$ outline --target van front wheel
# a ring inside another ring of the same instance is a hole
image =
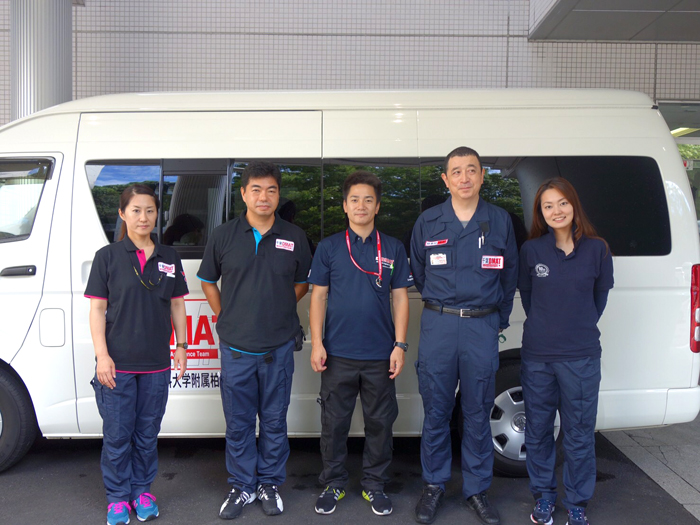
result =
[[[21,459],[29,449],[35,440],[37,429],[36,419],[31,401],[21,381],[6,370],[0,369],[0,472],[9,468]]]
[[[525,427],[526,423],[525,408],[520,380],[520,361],[500,366],[496,376],[496,389],[494,405],[491,414],[490,422],[494,448],[494,472],[501,475],[511,477],[527,477],[525,438]],[[558,411],[554,423],[554,438],[558,439],[560,432],[560,417]]]

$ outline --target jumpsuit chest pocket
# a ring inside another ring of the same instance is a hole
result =
[[[440,272],[454,269],[455,265],[454,243],[453,239],[439,239],[437,240],[429,240],[425,242],[426,252],[426,271],[431,272]]]
[[[498,237],[486,237],[485,243],[476,251],[476,260],[474,261],[477,271],[483,274],[497,273],[504,268],[506,263],[504,255],[506,246],[506,242]]]

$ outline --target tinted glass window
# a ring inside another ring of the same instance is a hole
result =
[[[515,169],[522,189],[523,201],[531,206],[536,190],[543,181],[551,177],[560,176],[570,181],[578,192],[583,208],[599,234],[608,242],[614,255],[618,256],[663,255],[670,253],[671,245],[669,214],[662,178],[657,164],[653,159],[642,157],[612,157],[532,157],[521,160]],[[529,216],[533,211],[525,209],[528,226],[531,220]]]
[[[36,213],[41,197],[45,182],[49,179],[53,162],[47,159],[35,160],[22,160],[0,159],[0,242],[23,240],[30,236]]]
[[[92,163],[85,167],[97,212],[108,242],[112,243],[120,240],[120,235],[122,222],[118,213],[120,196],[126,187],[135,183],[140,183],[150,187],[158,194],[160,175],[160,164],[140,164]]]

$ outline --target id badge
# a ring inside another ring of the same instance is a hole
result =
[[[504,256],[482,256],[481,261],[481,268],[486,269],[495,269],[499,270],[504,268]]]

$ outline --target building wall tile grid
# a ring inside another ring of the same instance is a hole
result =
[[[643,91],[655,99],[700,101],[700,45],[687,44],[528,42],[527,37],[533,19],[548,11],[557,0],[313,0],[204,0],[194,3],[189,0],[86,0],[86,7],[74,7],[73,98],[80,98],[118,92],[214,90],[312,89],[396,89],[550,87],[616,88]],[[9,0],[0,0],[0,124],[10,120],[9,78]]]

